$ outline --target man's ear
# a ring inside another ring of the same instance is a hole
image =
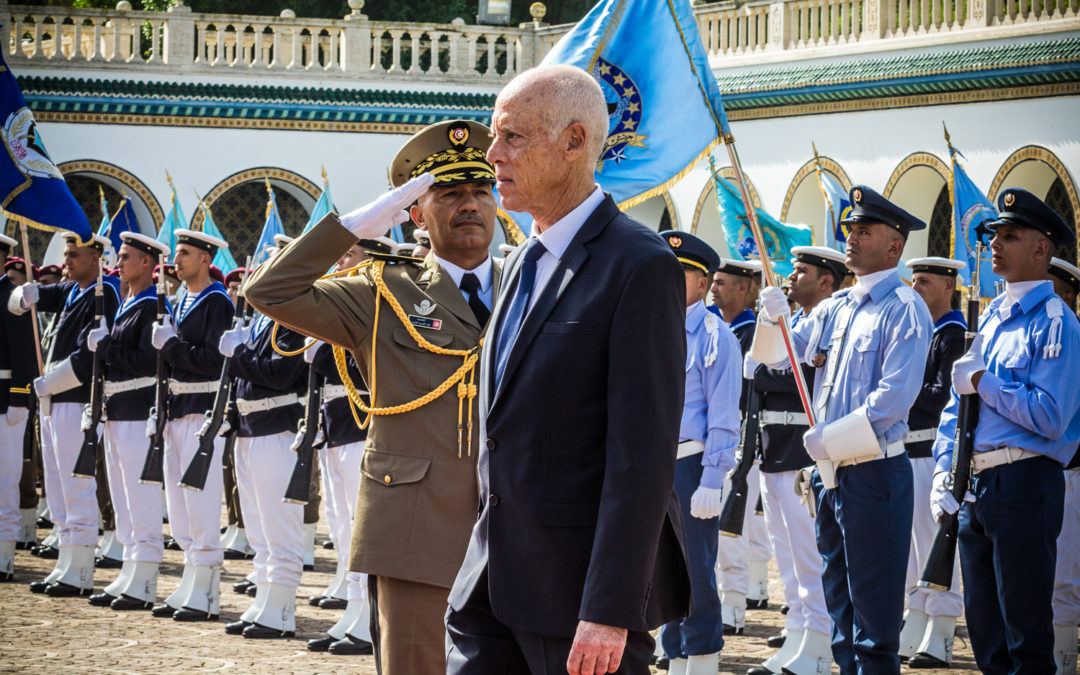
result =
[[[578,153],[584,150],[587,139],[587,133],[583,124],[579,122],[572,122],[563,133],[566,137],[567,151],[571,153]]]
[[[410,217],[420,231],[427,231],[426,225],[423,221],[423,209],[418,204],[414,203],[409,210]]]

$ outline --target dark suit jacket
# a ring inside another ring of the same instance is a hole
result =
[[[479,471],[482,506],[465,559],[449,598],[452,608],[461,609],[486,569],[491,606],[496,618],[513,630],[572,638],[579,619],[643,632],[688,613],[689,590],[673,483],[684,388],[685,344],[685,283],[681,266],[659,236],[620,212],[609,195],[576,234],[527,316],[511,353],[498,391],[493,391],[493,342],[484,350],[479,397],[482,417]],[[489,325],[497,327],[517,287],[521,249],[506,260],[507,277]]]

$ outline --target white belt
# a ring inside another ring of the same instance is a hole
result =
[[[887,445],[883,454],[877,454],[865,457],[854,458],[842,461],[837,464],[837,468],[848,466],[894,457],[904,453],[906,449],[903,441],[897,441]]]
[[[238,398],[236,401],[237,408],[241,415],[248,415],[257,412],[263,412],[289,405],[299,403],[299,397],[295,394],[282,395],[282,396],[253,400],[242,399]]]
[[[905,445],[906,444],[921,442],[935,439],[937,430],[934,428],[930,428],[911,431],[910,430],[904,440]]]
[[[142,377],[123,381],[104,381],[104,390],[105,396],[111,396],[116,394],[154,386],[157,381],[155,377]]]
[[[347,390],[344,384],[339,385],[324,385],[322,394],[324,401],[332,400],[344,397],[347,395]]]
[[[212,381],[194,382],[184,382],[173,379],[169,379],[169,391],[173,394],[207,394],[216,392],[219,384],[217,380]]]
[[[973,454],[972,460],[973,472],[977,474],[985,470],[999,466],[1035,457],[1042,456],[1038,453],[1013,447],[1003,447],[996,450]]]
[[[12,378],[12,371],[9,369],[0,370],[0,379],[4,379],[9,380]]]
[[[759,423],[761,426],[770,425],[786,425],[809,426],[809,419],[805,413],[797,412],[777,411],[765,410],[760,412]]]
[[[705,445],[704,442],[695,440],[690,440],[678,443],[677,459],[680,459],[703,453],[705,449]]]

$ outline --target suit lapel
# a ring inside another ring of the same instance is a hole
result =
[[[426,292],[432,300],[454,315],[463,322],[479,330],[481,329],[461,290],[456,286],[451,276],[438,263],[433,256],[429,256],[425,263],[427,270],[431,272],[430,279]]]

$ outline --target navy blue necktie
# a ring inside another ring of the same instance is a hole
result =
[[[496,365],[495,378],[495,388],[498,389],[508,358],[528,310],[535,279],[537,262],[546,250],[539,239],[533,238],[529,242],[522,258],[517,286],[514,295],[505,315],[500,322],[496,345],[495,360]]]

